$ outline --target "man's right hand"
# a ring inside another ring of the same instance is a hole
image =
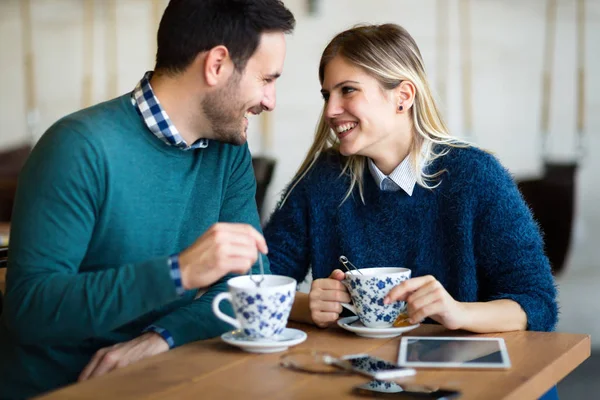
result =
[[[309,295],[309,306],[313,322],[318,326],[323,328],[328,326],[335,322],[338,318],[343,309],[341,303],[351,303],[351,298],[345,286],[340,282],[346,277],[342,270],[336,269],[331,274],[329,278],[319,279],[313,281]]]
[[[235,223],[217,223],[211,227],[189,247],[178,255],[183,288],[187,290],[207,287],[229,273],[245,274],[257,260],[258,252],[267,254],[268,250],[264,237],[251,225]]]

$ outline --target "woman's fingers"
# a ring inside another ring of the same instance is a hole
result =
[[[418,290],[423,286],[436,280],[432,275],[428,275],[422,277],[412,278],[404,281],[390,290],[384,300],[384,304],[389,304],[396,301],[405,301],[408,296],[412,293]]]
[[[340,303],[349,303],[351,299],[350,295],[346,291],[336,290],[323,290],[318,288],[312,290],[309,294],[309,301],[312,308],[316,308],[324,306],[330,303],[334,305],[341,310],[342,307]]]
[[[336,269],[331,273],[329,278],[332,279],[339,281],[345,279],[345,274],[342,270],[338,269]]]
[[[324,327],[329,325],[337,320],[343,309],[341,303],[349,303],[351,300],[350,296],[345,287],[340,281],[331,278],[314,280],[309,296],[309,306],[311,313],[311,317],[317,326]]]
[[[421,307],[410,312],[409,313],[410,318],[409,321],[414,324],[414,323],[418,323],[422,321],[426,318],[435,316],[444,312],[443,305],[442,301],[438,300],[428,303]]]
[[[327,290],[332,290],[347,291],[346,287],[339,280],[329,278],[319,279],[312,282],[311,291],[316,289]]]
[[[418,290],[412,293],[408,296],[406,300],[407,306],[417,309],[422,307],[427,304],[437,300],[438,299],[443,297],[446,293],[445,289],[442,286],[438,281],[434,281],[424,285]]]
[[[323,328],[328,326],[338,320],[339,314],[334,312],[333,313],[329,312],[317,312],[313,314],[312,313],[312,318],[315,324],[319,327]]]
[[[317,301],[311,303],[310,306],[312,311],[317,312],[334,312],[338,314],[342,312],[343,308],[340,302],[326,301],[317,300]]]

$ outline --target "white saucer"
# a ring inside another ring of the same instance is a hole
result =
[[[284,351],[288,349],[288,347],[299,344],[305,341],[307,337],[307,334],[301,330],[289,328],[285,328],[281,335],[279,335],[278,339],[268,340],[254,340],[249,338],[239,330],[227,332],[221,335],[221,339],[230,345],[238,347],[247,352],[260,353],[271,353]]]
[[[370,338],[389,338],[399,336],[403,333],[410,331],[420,326],[420,324],[415,324],[410,326],[402,327],[376,328],[371,328],[364,326],[357,316],[352,316],[350,317],[342,318],[337,321],[337,324],[344,329],[353,332],[359,336]]]

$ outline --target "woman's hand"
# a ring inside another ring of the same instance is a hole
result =
[[[428,317],[439,323],[448,329],[454,330],[463,328],[466,313],[463,304],[453,299],[443,286],[432,275],[409,279],[394,287],[388,294],[384,300],[385,305],[397,301],[406,301],[407,307],[407,312],[411,323],[418,323]]]
[[[340,282],[345,278],[345,274],[341,270],[337,269],[331,273],[330,278],[318,279],[313,281],[309,295],[309,305],[312,321],[318,326],[322,328],[329,326],[337,320],[343,309],[341,303],[351,303],[351,298],[345,286]]]

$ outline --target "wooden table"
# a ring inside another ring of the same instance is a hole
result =
[[[282,353],[266,354],[251,354],[229,346],[218,338],[189,344],[106,375],[86,382],[72,385],[44,396],[43,399],[90,399],[94,398],[113,399],[221,399],[335,399],[356,398],[351,393],[351,387],[369,380],[359,375],[317,375],[291,371],[278,365]],[[589,357],[591,347],[590,336],[581,334],[526,332],[513,332],[501,334],[480,335],[505,338],[512,365],[511,369],[499,371],[481,370],[420,370],[410,382],[459,389],[462,393],[461,399],[534,399],[543,394]],[[323,330],[311,326],[291,323],[290,327],[301,329],[308,333],[308,340],[292,349],[320,349],[339,354],[366,353],[392,361],[396,361],[399,338],[385,339],[369,339],[356,336],[337,327]],[[427,336],[470,335],[464,332],[449,332],[437,325],[424,325],[409,333],[415,336]]]

